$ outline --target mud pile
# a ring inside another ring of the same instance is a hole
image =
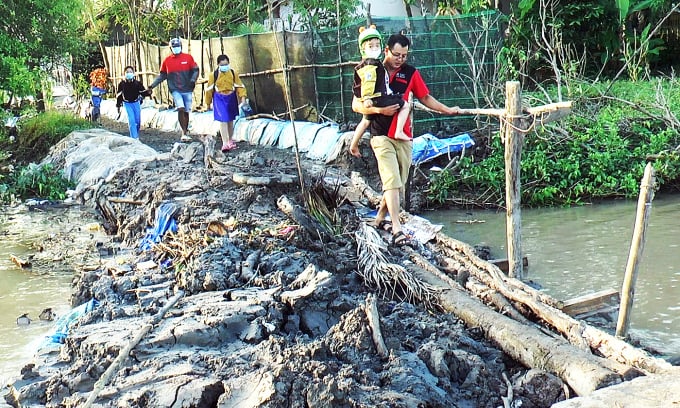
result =
[[[82,193],[81,200],[100,214],[102,224],[113,239],[98,250],[110,254],[96,269],[80,271],[71,303],[75,306],[94,298],[100,305],[73,323],[64,344],[42,352],[35,362],[27,364],[5,398],[12,406],[223,407],[496,407],[501,406],[544,407],[564,398],[562,381],[546,372],[524,369],[486,341],[479,330],[467,328],[452,314],[402,301],[400,295],[366,285],[357,270],[357,245],[354,234],[362,222],[350,200],[338,198],[336,232],[323,237],[315,235],[279,208],[282,197],[304,209],[295,156],[289,151],[241,145],[226,156],[217,151],[206,168],[203,143],[195,142],[189,145],[175,145],[167,155],[135,164]],[[342,165],[328,166],[305,160],[301,161],[304,180],[331,185],[346,185],[350,171],[370,169],[371,161],[357,162],[344,158]],[[368,315],[368,299],[376,292],[379,327],[388,354],[380,356]],[[145,133],[141,140],[161,149],[171,147],[166,135]],[[234,174],[256,174],[275,182],[250,184],[234,183]],[[153,228],[161,223],[171,231],[146,251],[139,248],[153,239]],[[410,262],[401,249],[389,247],[386,257],[396,265]]]

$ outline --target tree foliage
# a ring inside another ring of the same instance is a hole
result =
[[[0,88],[16,96],[35,95],[41,84],[41,72],[61,63],[70,55],[77,54],[81,48],[81,38],[83,23],[82,16],[83,2],[76,0],[3,0],[0,4]]]

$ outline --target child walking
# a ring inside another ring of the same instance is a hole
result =
[[[229,65],[230,60],[228,56],[223,54],[217,57],[217,61],[218,67],[212,75],[208,79],[208,86],[205,94],[208,110],[213,104],[214,120],[220,122],[220,133],[222,141],[222,146],[221,151],[226,152],[237,148],[236,143],[232,140],[234,128],[232,123],[239,115],[239,106],[246,102],[247,93],[245,88],[237,73]]]
[[[119,113],[122,106],[124,105],[127,114],[130,137],[134,139],[138,139],[141,125],[141,110],[140,101],[146,96],[151,96],[151,91],[145,88],[141,82],[135,78],[135,71],[133,66],[127,66],[124,71],[125,79],[119,83],[117,93],[117,101],[116,105]]]

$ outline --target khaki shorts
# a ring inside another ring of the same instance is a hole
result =
[[[407,180],[412,158],[412,142],[392,139],[385,136],[373,136],[370,140],[371,146],[376,157],[383,191],[394,189],[402,189],[406,184]]]

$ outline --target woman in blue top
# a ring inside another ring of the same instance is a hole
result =
[[[130,135],[133,139],[138,139],[141,125],[141,110],[140,101],[146,96],[151,96],[151,91],[145,88],[141,82],[135,78],[135,71],[133,66],[127,66],[125,69],[125,79],[120,82],[118,86],[117,97],[117,107],[118,113],[124,104],[127,115]]]

